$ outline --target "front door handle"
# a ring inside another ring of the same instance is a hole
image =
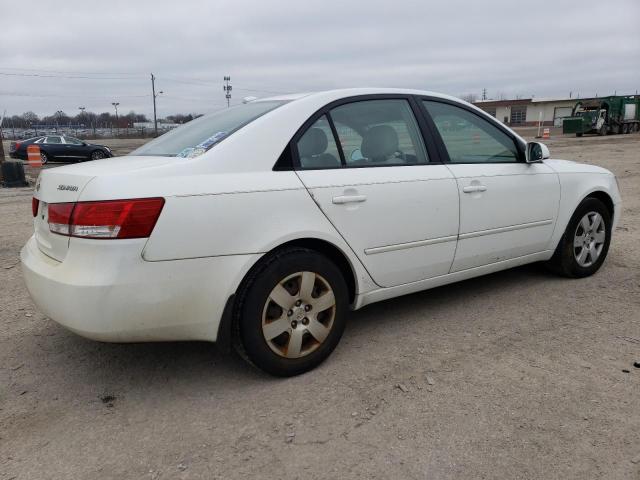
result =
[[[337,204],[358,203],[366,201],[367,196],[363,195],[344,195],[342,196],[337,196],[332,198],[332,203]]]
[[[487,190],[487,187],[483,185],[471,185],[463,187],[463,191],[464,193],[468,193],[483,192]]]

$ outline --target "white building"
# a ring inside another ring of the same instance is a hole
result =
[[[474,102],[475,105],[498,119],[504,123],[513,126],[537,126],[540,119],[545,126],[562,126],[562,118],[571,116],[573,108],[579,99],[565,98],[556,99],[542,98],[529,98],[527,99],[495,100],[483,100]]]

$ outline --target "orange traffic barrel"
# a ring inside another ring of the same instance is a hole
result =
[[[543,133],[543,134],[542,138],[549,139],[550,137],[550,128],[544,128]]]
[[[42,167],[42,160],[39,146],[33,144],[27,146],[27,154],[28,162],[29,166],[34,167]]]

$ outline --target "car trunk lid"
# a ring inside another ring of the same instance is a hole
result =
[[[62,172],[57,169],[49,169],[43,171],[37,181],[34,195],[39,201],[38,208],[34,220],[35,237],[38,247],[43,253],[56,260],[63,261],[66,256],[69,246],[69,237],[51,232],[48,223],[48,205],[54,203],[76,202],[84,188],[94,177],[90,175],[75,174]]]

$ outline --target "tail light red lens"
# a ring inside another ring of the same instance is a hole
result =
[[[76,237],[98,239],[112,239],[145,238],[150,236],[164,205],[164,198],[152,198],[148,199],[137,199],[87,202],[49,204],[49,222],[50,232]]]
[[[32,211],[33,217],[37,216],[38,212],[39,205],[39,201],[37,198],[33,197],[32,200]]]
[[[57,204],[48,204],[48,222],[50,231],[56,233],[63,235],[69,235],[70,229],[71,216],[75,203],[61,203]]]

